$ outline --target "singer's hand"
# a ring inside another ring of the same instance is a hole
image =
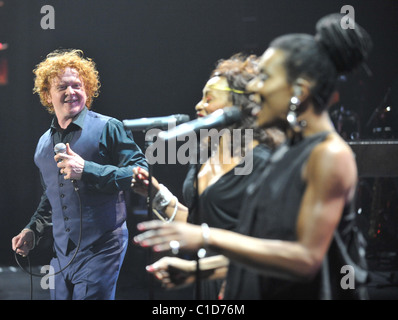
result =
[[[143,196],[147,196],[149,181],[149,175],[147,171],[142,168],[136,166],[133,170],[133,175],[131,185],[132,190],[137,193]],[[159,190],[159,184],[156,178],[152,177],[152,188],[153,186],[152,193],[152,197],[154,197]]]
[[[12,238],[12,248],[14,252],[15,250],[17,254],[19,254],[24,257],[28,255],[30,250],[33,248],[33,243],[34,237],[33,232],[32,230],[24,229],[16,236]]]
[[[82,158],[71,149],[68,142],[66,145],[66,153],[59,153],[55,155],[54,159],[57,163],[57,167],[60,168],[60,172],[64,175],[64,179],[80,180],[83,172],[84,166],[84,159]]]

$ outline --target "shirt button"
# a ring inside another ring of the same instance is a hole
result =
[[[65,210],[67,209],[67,206],[63,206],[62,209]]]
[[[70,219],[68,217],[64,217],[64,221],[68,221]]]
[[[66,228],[65,230],[66,232],[70,232],[70,228]]]
[[[65,185],[62,183],[60,183],[59,186],[62,187]]]
[[[60,197],[63,198],[66,196],[63,194],[61,194]]]

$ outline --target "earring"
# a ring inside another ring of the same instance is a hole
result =
[[[300,130],[301,128],[300,124],[297,119],[298,114],[297,116],[298,107],[300,106],[301,102],[296,96],[293,96],[290,101],[289,111],[288,112],[287,116],[287,120],[292,129],[296,129]]]
[[[261,108],[260,106],[256,106],[252,108],[251,112],[251,116],[256,117],[259,112],[260,112]]]

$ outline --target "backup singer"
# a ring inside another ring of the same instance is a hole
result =
[[[238,106],[242,109],[242,119],[237,123],[225,128],[224,132],[216,142],[216,149],[209,153],[209,157],[196,165],[190,165],[183,187],[184,205],[179,202],[166,188],[153,177],[154,195],[154,207],[165,214],[166,219],[173,217],[175,221],[190,222],[197,224],[205,222],[214,227],[230,230],[235,230],[237,223],[239,210],[241,205],[245,187],[252,178],[257,176],[275,146],[283,141],[284,137],[281,131],[274,129],[264,130],[254,126],[254,118],[252,114],[259,106],[249,99],[249,95],[246,91],[246,86],[254,77],[258,58],[254,56],[234,55],[228,59],[219,61],[216,67],[212,72],[203,90],[202,98],[195,107],[198,117],[204,117],[219,109],[233,105]],[[132,183],[133,190],[143,195],[147,195],[148,173],[140,168],[135,168]],[[222,285],[222,281],[214,281],[210,282],[203,282],[201,286],[202,298],[207,299],[217,299]],[[241,175],[235,173],[236,168],[243,169],[241,154],[252,157],[252,170]],[[239,129],[242,134],[242,144],[237,146],[239,150],[232,150],[233,144],[229,139],[233,129]],[[244,133],[246,129],[250,129],[253,134],[253,141],[245,141]],[[181,259],[172,257],[163,259],[163,263],[170,260],[176,263],[187,263]],[[158,272],[158,278],[167,282],[168,277]],[[188,208],[192,209],[188,215]]]

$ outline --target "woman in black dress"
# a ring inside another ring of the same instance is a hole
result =
[[[258,58],[254,56],[246,57],[242,55],[235,55],[230,58],[218,62],[203,90],[202,100],[196,105],[197,117],[204,117],[219,109],[234,105],[242,108],[242,116],[240,121],[226,128],[223,134],[217,137],[215,148],[212,149],[214,140],[210,141],[209,145],[203,144],[208,154],[205,161],[190,165],[183,187],[184,204],[180,203],[169,191],[154,178],[152,180],[154,192],[153,197],[153,205],[160,220],[190,222],[196,224],[206,223],[212,227],[230,230],[235,230],[239,213],[246,187],[253,176],[257,177],[274,147],[282,142],[284,137],[281,131],[275,129],[263,130],[254,125],[255,117],[251,114],[260,106],[252,101],[246,91],[246,86],[254,77]],[[133,190],[143,196],[147,196],[148,174],[144,169],[135,168],[132,183]],[[217,299],[221,285],[221,281],[202,282],[201,297],[207,299]],[[236,146],[230,139],[236,129],[241,133],[242,143]],[[245,133],[249,130],[252,135],[252,139],[246,138]],[[208,251],[206,256],[211,256],[212,252]],[[243,162],[241,155],[246,156]]]

